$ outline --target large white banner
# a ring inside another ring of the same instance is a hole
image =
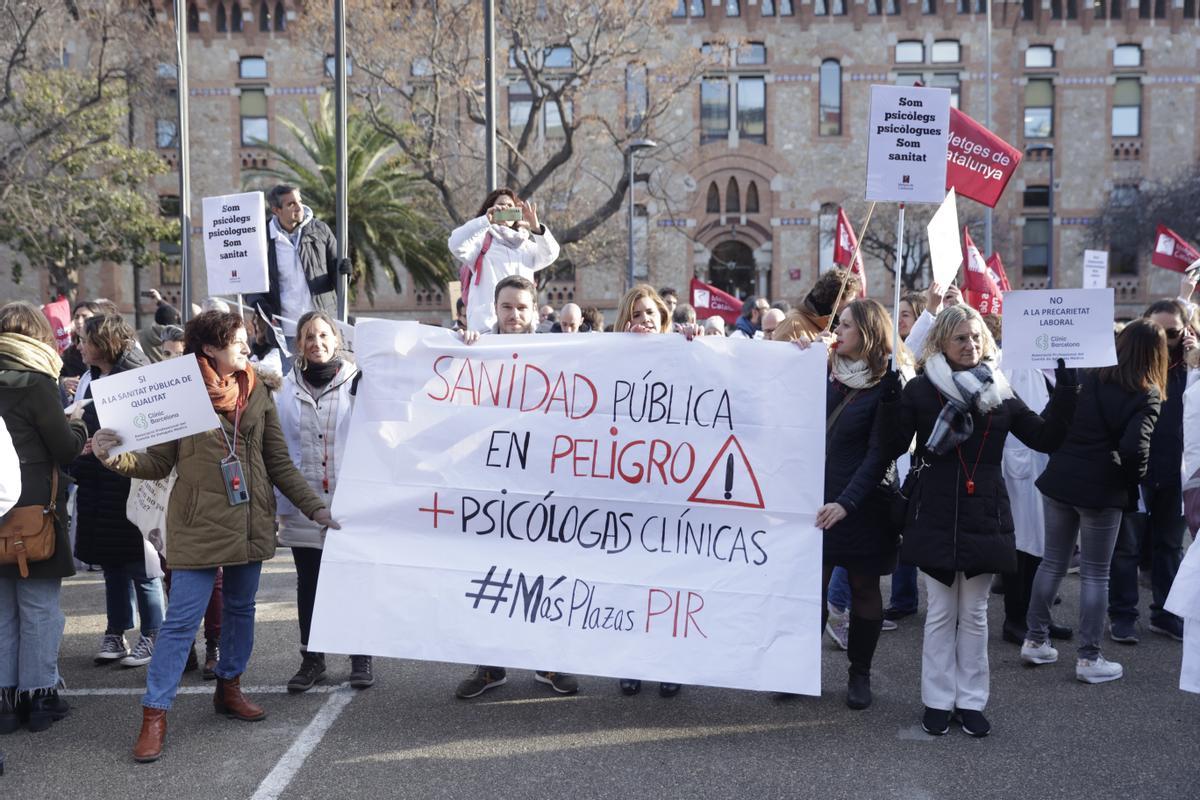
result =
[[[332,512],[344,527],[326,538],[310,646],[314,650],[504,666],[819,695],[821,533],[812,526],[822,501],[825,403],[825,349],[717,338],[635,334],[486,336],[469,348],[448,331],[407,322],[365,321],[356,328],[356,350],[363,372]]]

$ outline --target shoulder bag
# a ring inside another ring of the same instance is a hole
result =
[[[22,578],[29,577],[28,563],[47,560],[53,557],[55,550],[56,531],[55,527],[59,477],[59,468],[53,466],[50,501],[47,506],[31,505],[14,507],[0,519],[0,564],[17,564]]]

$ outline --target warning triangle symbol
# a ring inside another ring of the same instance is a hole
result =
[[[730,435],[688,499],[689,502],[761,509],[765,507],[761,491],[755,473],[735,435]]]

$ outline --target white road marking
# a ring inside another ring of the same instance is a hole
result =
[[[139,696],[145,693],[145,688],[128,687],[130,688],[86,688],[61,690],[60,694],[67,696]],[[215,681],[202,686],[186,686],[178,688],[177,695],[207,695],[215,693]],[[287,694],[287,686],[244,686],[243,691],[248,694]],[[333,694],[348,686],[347,682],[334,685],[316,686],[305,693],[311,694]]]
[[[310,723],[300,734],[271,771],[259,785],[251,800],[277,800],[293,779],[307,758],[316,747],[340,714],[355,697],[355,690],[338,688],[329,697]]]

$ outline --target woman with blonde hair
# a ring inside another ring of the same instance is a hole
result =
[[[1075,411],[1077,388],[1075,373],[1059,361],[1054,392],[1043,416],[1028,408],[1013,392],[995,362],[999,351],[978,312],[966,305],[954,305],[940,312],[926,341],[921,363],[923,372],[907,384],[897,402],[885,400],[884,429],[889,436],[885,455],[895,456],[905,451],[916,434],[915,483],[909,491],[900,557],[925,572],[928,601],[922,657],[923,728],[931,735],[944,735],[956,714],[966,734],[982,738],[990,732],[990,724],[982,712],[988,700],[987,607],[991,573],[1015,570],[1016,552],[1013,519],[1001,467],[1004,442],[1010,432],[1035,451],[1052,452],[1063,443]]]
[[[620,301],[617,318],[614,328],[614,332],[665,333],[671,330],[671,317],[665,303],[654,288],[645,284],[639,284],[631,288]]]

